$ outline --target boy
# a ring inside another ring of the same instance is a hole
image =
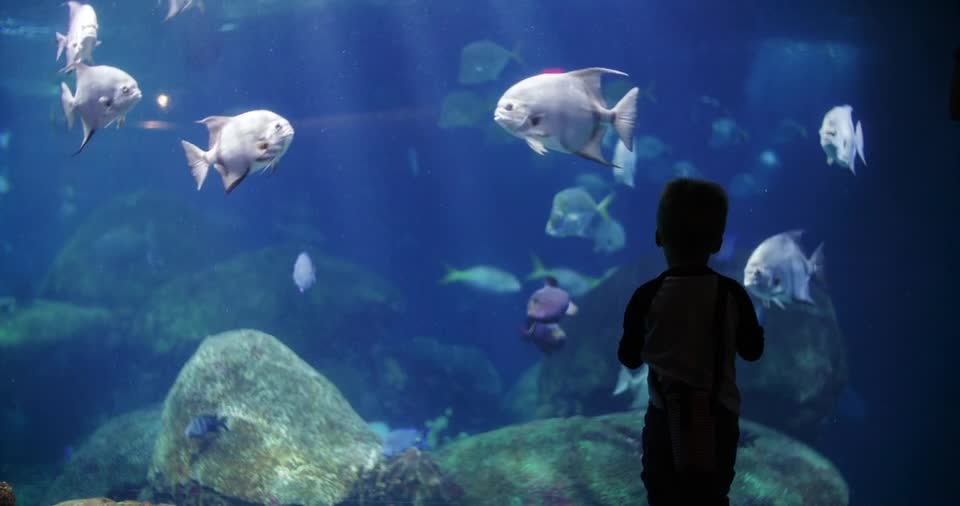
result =
[[[693,506],[729,504],[728,493],[733,479],[739,433],[740,395],[735,382],[735,353],[749,361],[759,360],[764,348],[763,332],[746,291],[733,279],[717,274],[707,266],[708,258],[721,249],[728,207],[726,192],[719,185],[704,181],[681,178],[669,182],[662,193],[657,213],[656,244],[663,249],[669,269],[636,290],[626,308],[618,354],[621,363],[632,370],[646,362],[649,366],[648,384],[650,399],[643,431],[642,479],[646,487],[650,506],[673,505]]]

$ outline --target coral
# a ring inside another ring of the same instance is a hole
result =
[[[5,482],[0,481],[0,506],[16,506],[16,497],[12,486]]]
[[[461,504],[464,494],[463,489],[443,472],[432,459],[430,455],[411,447],[402,453],[380,463],[374,468],[361,474],[360,478],[354,485],[348,498],[338,505],[343,506],[357,506],[393,504],[402,504],[414,506],[426,505],[437,506]]]

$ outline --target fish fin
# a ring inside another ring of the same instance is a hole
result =
[[[76,107],[76,102],[74,97],[66,83],[61,82],[61,102],[67,121],[68,129],[72,129],[74,118],[74,114]]]
[[[618,375],[617,381],[612,395],[616,396],[626,391],[631,383],[632,377],[629,371],[625,366],[621,366]]]
[[[856,155],[857,153],[865,166],[867,165],[864,154],[864,143],[862,127],[861,122],[858,121],[855,130],[854,142],[856,149]],[[853,163],[851,163],[851,170],[853,167]]]
[[[803,229],[793,229],[783,233],[787,236],[796,241],[800,240],[804,233]]]
[[[532,280],[540,278],[549,275],[542,261],[538,256],[531,252],[530,254],[533,266],[533,271],[527,276],[526,280]]]
[[[200,190],[204,181],[207,176],[210,164],[207,158],[207,154],[198,147],[182,139],[181,143],[185,153],[186,158],[192,174],[197,184],[197,190]]]
[[[776,306],[778,306],[780,309],[785,310],[786,308],[782,301],[781,301],[778,299],[772,299],[772,300]]]
[[[59,61],[66,47],[67,43],[67,37],[57,31],[56,38],[58,45],[56,61]]]
[[[69,8],[70,13],[69,14],[70,19],[72,20],[76,13],[76,11],[82,6],[79,2],[71,0],[65,3]]]
[[[609,222],[612,220],[607,209],[612,202],[614,198],[615,193],[609,193],[597,206],[597,211],[600,215],[604,221]]]
[[[215,162],[214,167],[221,176],[225,191],[225,194],[229,194],[250,174],[250,168],[248,167],[240,174],[230,172],[222,165]]]
[[[793,297],[794,300],[810,304],[815,304],[811,297],[809,288],[810,278],[811,277],[807,276],[805,278],[797,282],[794,292]]]
[[[604,158],[601,150],[603,137],[606,130],[603,125],[598,123],[591,138],[575,153],[583,158],[596,162],[609,167],[616,167],[609,162]]]
[[[809,269],[812,276],[816,276],[819,281],[826,283],[826,277],[824,247],[825,243],[821,243],[814,252],[808,261]]]
[[[829,156],[828,156],[826,160],[826,162],[827,164],[832,166],[832,165],[834,162],[833,158]]]
[[[210,116],[198,121],[198,123],[204,124],[208,129],[209,138],[208,139],[208,149],[211,150],[218,141],[221,131],[224,126],[233,117],[225,116]]]
[[[116,121],[117,121],[117,129],[119,129],[125,125],[126,121],[125,116],[119,116]]]
[[[568,316],[573,316],[577,314],[579,310],[578,306],[574,303],[571,301],[568,305],[567,309],[565,313]]]
[[[73,154],[74,156],[78,154],[82,151],[94,134],[96,132],[96,128],[90,128],[86,121],[81,117],[81,122],[84,129],[84,136],[81,144],[78,150]]]
[[[601,87],[601,79],[603,74],[612,74],[627,77],[627,73],[611,69],[598,67],[592,67],[568,72],[566,75],[580,79],[583,82],[587,92],[598,104],[604,104]]]
[[[543,143],[538,140],[531,138],[527,137],[525,139],[529,147],[535,152],[539,155],[544,155],[549,151],[543,144]]]
[[[612,110],[613,114],[613,125],[619,137],[627,149],[632,153],[633,145],[633,133],[636,122],[636,104],[639,88],[635,87],[628,91]]]
[[[439,284],[443,285],[452,283],[461,279],[461,272],[449,265],[444,265],[446,272],[444,277],[439,281]]]
[[[770,308],[770,300],[768,299],[762,299],[761,304],[762,302],[762,307],[768,309]]]

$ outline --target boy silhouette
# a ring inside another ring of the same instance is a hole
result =
[[[649,365],[648,384],[650,399],[642,435],[643,452],[641,477],[645,485],[650,506],[677,505],[692,506],[729,504],[728,493],[733,480],[739,433],[740,394],[735,382],[735,354],[749,361],[759,360],[764,348],[763,328],[759,325],[749,296],[737,281],[718,274],[707,266],[708,258],[721,249],[729,204],[725,191],[717,184],[700,180],[681,178],[670,181],[663,190],[657,211],[656,244],[663,249],[669,269],[636,290],[626,308],[618,356],[624,366],[634,369],[645,363]]]

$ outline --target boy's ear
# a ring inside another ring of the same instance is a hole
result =
[[[659,231],[659,229],[658,228],[655,232],[655,240],[656,246],[661,247],[663,246],[662,241],[661,235]]]

